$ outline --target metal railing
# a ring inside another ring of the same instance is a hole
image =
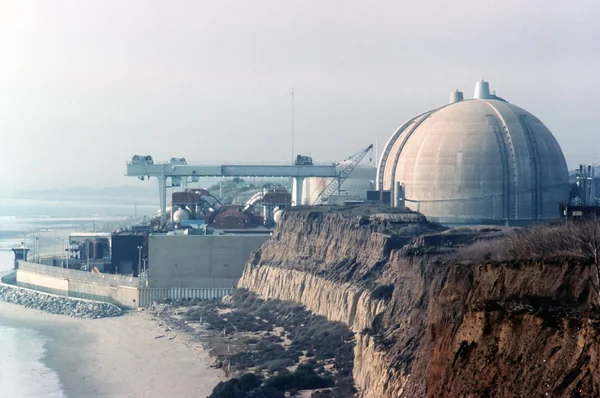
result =
[[[193,299],[206,300],[220,298],[230,294],[234,291],[234,288],[139,288],[139,306],[147,306],[156,301],[165,300],[189,300]]]

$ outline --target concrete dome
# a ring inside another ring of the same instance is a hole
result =
[[[476,99],[462,100],[453,95],[450,104],[414,117],[401,126],[389,140],[383,152],[377,171],[378,189],[391,190],[393,199],[397,196],[396,190],[398,183],[403,185],[406,206],[440,222],[457,223],[497,223],[501,221],[558,218],[558,202],[568,200],[568,171],[560,146],[546,126],[532,114],[489,93],[487,86],[477,82]]]

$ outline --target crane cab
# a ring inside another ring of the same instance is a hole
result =
[[[313,165],[313,161],[312,157],[303,155],[297,155],[295,163],[295,165]]]

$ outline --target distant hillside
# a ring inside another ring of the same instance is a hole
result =
[[[152,203],[158,201],[158,194],[155,184],[141,184],[137,186],[97,187],[99,188],[89,187],[75,187],[60,189],[30,190],[22,190],[9,193],[0,194],[0,197],[15,199],[38,199],[42,198],[50,200],[84,200],[88,199],[108,201],[124,201],[134,200],[141,203]]]

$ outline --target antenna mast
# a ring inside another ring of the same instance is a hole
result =
[[[293,165],[295,160],[294,157],[294,131],[295,123],[294,119],[295,115],[294,91],[294,87],[292,87],[291,96],[291,149],[292,159],[292,163]]]

